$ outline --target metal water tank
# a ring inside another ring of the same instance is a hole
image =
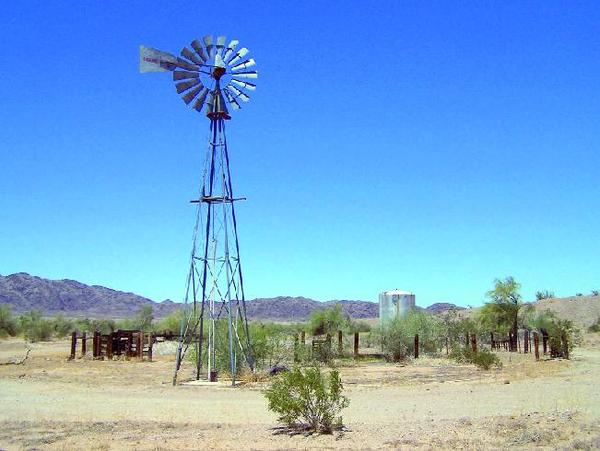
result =
[[[379,296],[379,310],[380,324],[383,325],[394,318],[403,316],[409,311],[415,309],[415,294],[411,292],[398,290],[383,291]]]

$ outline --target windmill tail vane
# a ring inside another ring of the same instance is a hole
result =
[[[239,110],[250,98],[249,93],[257,88],[250,80],[258,79],[258,72],[252,68],[256,65],[254,58],[247,58],[249,51],[235,39],[228,42],[224,36],[208,36],[191,41],[189,48],[184,46],[179,56],[149,47],[140,46],[139,72],[171,72],[176,91],[185,103],[198,112],[204,112],[210,121],[210,135],[207,152],[208,167],[203,176],[199,198],[190,202],[198,204],[196,223],[186,287],[173,384],[190,347],[194,349],[195,376],[198,380],[204,372],[210,381],[215,381],[221,368],[230,371],[234,385],[236,376],[244,362],[250,369],[254,370],[247,316],[235,210],[235,202],[245,199],[234,197],[229,155],[225,133],[225,121],[231,119],[229,110]]]

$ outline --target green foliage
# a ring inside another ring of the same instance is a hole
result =
[[[310,332],[314,335],[320,335],[329,333],[333,336],[338,330],[344,330],[348,324],[348,318],[343,313],[341,305],[338,304],[332,307],[324,309],[319,309],[312,312],[309,322],[309,326]]]
[[[52,327],[54,335],[58,338],[62,338],[66,336],[70,333],[75,329],[73,321],[67,319],[62,315],[58,315],[51,320]]]
[[[155,323],[154,329],[159,332],[167,331],[171,331],[175,334],[179,334],[184,311],[182,308],[171,313],[156,324]]]
[[[371,327],[366,321],[362,320],[356,320],[349,318],[347,322],[346,329],[345,331],[350,334],[353,334],[359,332],[371,332]]]
[[[31,342],[46,341],[50,340],[53,332],[53,325],[51,321],[43,319],[41,313],[38,311],[31,311],[21,315],[19,318],[20,328],[22,331],[25,338]]]
[[[414,353],[414,338],[417,333],[419,336],[419,346],[422,353],[435,353],[439,350],[441,343],[441,338],[444,334],[444,328],[442,323],[432,315],[424,312],[415,311],[411,311],[401,317],[395,318],[382,328],[382,342],[384,352],[389,360],[395,361],[399,361]]]
[[[591,296],[598,296],[600,295],[600,291],[598,290],[592,290],[591,292]]]
[[[289,427],[304,427],[310,430],[329,434],[335,428],[342,427],[342,418],[340,414],[343,409],[349,405],[349,399],[342,394],[343,386],[337,370],[331,370],[327,378],[317,366],[303,370],[297,367],[291,371],[283,373],[275,378],[270,387],[264,392],[268,402],[268,409],[279,415],[278,420],[282,422]]]
[[[582,297],[583,295],[583,293],[578,292],[577,294],[576,292],[576,297]]]
[[[509,331],[516,335],[519,325],[519,314],[523,307],[523,303],[519,292],[521,285],[515,281],[513,277],[508,277],[503,280],[497,278],[494,283],[494,289],[486,293],[491,302],[486,303],[479,314],[479,319],[480,323],[488,327],[491,332],[501,332],[505,333]]]
[[[153,309],[151,305],[147,305],[142,307],[136,316],[134,320],[135,328],[140,330],[149,331],[152,329],[152,325],[154,317],[153,316]]]
[[[555,297],[555,296],[554,292],[547,290],[540,290],[535,293],[536,299],[537,300],[539,301],[545,299],[550,299]]]
[[[19,327],[17,322],[12,315],[11,309],[10,305],[0,304],[0,338],[8,336],[15,336],[19,331]]]
[[[249,326],[250,339],[252,350],[252,355],[254,359],[256,368],[267,368],[284,361],[290,361],[293,357],[293,350],[290,343],[290,338],[291,332],[289,326],[271,323],[251,323]]]
[[[485,370],[489,370],[492,366],[501,367],[501,363],[496,354],[486,349],[479,349],[478,352],[474,352],[469,346],[462,348],[454,348],[449,356],[459,363],[465,363],[474,364],[478,367]]]
[[[554,312],[546,311],[539,314],[535,319],[533,323],[537,329],[548,334],[548,342],[554,353],[569,359],[570,354],[575,346],[579,345],[581,341],[581,333],[574,325],[572,321],[558,318]]]
[[[600,332],[600,317],[588,328],[588,332],[594,333],[596,332]]]

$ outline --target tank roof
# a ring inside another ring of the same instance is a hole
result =
[[[396,290],[398,289],[394,290],[390,290],[382,292],[381,294],[386,295],[413,295],[414,293],[408,291]]]

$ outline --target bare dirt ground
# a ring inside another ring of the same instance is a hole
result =
[[[275,416],[268,411],[261,384],[248,384],[234,388],[223,386],[171,386],[173,355],[159,355],[155,362],[67,360],[69,345],[66,341],[28,345],[18,340],[0,341],[0,363],[23,357],[27,345],[33,349],[24,365],[0,365],[0,449],[144,449],[304,449],[308,448],[377,449],[383,448],[406,449],[495,449],[513,447],[544,449],[600,449],[600,339],[592,336],[570,361],[534,361],[533,356],[500,353],[504,368],[486,372],[467,365],[456,365],[445,359],[423,358],[402,366],[369,361],[345,364],[340,370],[351,404],[343,415],[348,431],[331,435],[291,436],[277,433]],[[186,368],[183,377],[190,374],[192,368]]]

